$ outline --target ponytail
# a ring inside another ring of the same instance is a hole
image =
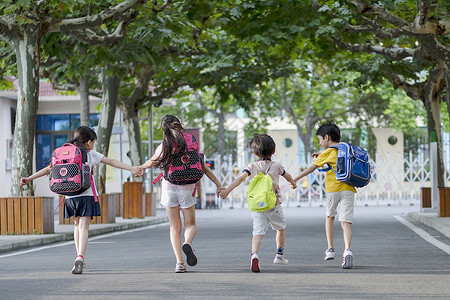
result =
[[[163,131],[163,143],[161,156],[155,164],[155,166],[162,169],[166,167],[174,158],[183,154],[188,150],[186,142],[183,136],[184,129],[180,121],[177,117],[170,115],[166,115],[161,122],[161,128]]]
[[[89,141],[94,141],[97,139],[97,135],[94,130],[86,126],[82,126],[78,127],[74,134],[74,138],[67,143],[70,143],[75,145],[78,147],[84,147],[84,144]]]

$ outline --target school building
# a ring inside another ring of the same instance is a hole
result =
[[[39,170],[50,163],[52,151],[72,138],[74,132],[80,125],[80,100],[78,95],[66,95],[53,89],[50,82],[41,81],[39,92],[39,105],[37,117],[33,167],[33,171]],[[6,146],[0,147],[0,157],[4,158],[4,164],[0,166],[0,188],[0,197],[6,197],[10,195],[11,175],[11,166],[14,128],[16,112],[17,90],[0,91],[0,103],[1,119],[0,142]],[[132,163],[127,155],[129,149],[128,136],[121,123],[121,111],[117,109],[111,142],[108,156],[129,164]],[[130,176],[130,172],[108,167],[107,172],[107,181],[106,188],[108,193],[121,192],[121,182]],[[98,109],[102,99],[90,96],[90,126],[95,128],[98,124],[100,113]],[[56,196],[48,189],[48,177],[42,177],[33,181],[36,196]]]

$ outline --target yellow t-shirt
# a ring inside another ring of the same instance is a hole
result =
[[[346,190],[355,192],[356,194],[356,190],[354,187],[347,184],[339,181],[336,179],[336,175],[334,171],[330,169],[326,175],[325,186],[326,192],[333,192],[346,191]],[[327,164],[336,170],[337,160],[337,152],[338,152],[336,148],[327,148],[318,156],[314,163],[317,167],[324,167],[325,164]]]

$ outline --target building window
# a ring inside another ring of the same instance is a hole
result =
[[[37,170],[39,170],[51,163],[51,154],[54,149],[61,146],[72,138],[74,132],[80,125],[80,114],[56,114],[52,115],[37,115],[36,132],[36,151],[37,149],[36,162]],[[98,126],[99,114],[90,114],[90,127]]]
[[[293,143],[292,139],[288,138],[285,138],[283,141],[283,145],[287,148],[291,147]]]

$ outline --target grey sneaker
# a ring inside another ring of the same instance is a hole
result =
[[[288,264],[288,261],[283,254],[276,254],[275,259],[274,257],[274,262],[272,263],[277,264]]]
[[[194,253],[194,251],[189,243],[185,243],[182,245],[182,249],[186,256],[186,260],[188,265],[191,266],[195,266],[197,263],[197,258]]]
[[[325,256],[324,260],[334,260],[335,256],[335,252],[333,248],[332,248],[325,250]]]
[[[349,249],[348,249],[344,252],[343,256],[343,260],[342,267],[344,269],[351,269],[353,266],[353,258],[352,251]]]
[[[186,271],[186,269],[185,264],[180,262],[181,263],[177,263],[176,265],[175,272],[178,273],[185,273]]]
[[[82,274],[83,270],[83,259],[81,257],[77,257],[77,258],[74,263],[74,265],[72,269],[72,274]]]

